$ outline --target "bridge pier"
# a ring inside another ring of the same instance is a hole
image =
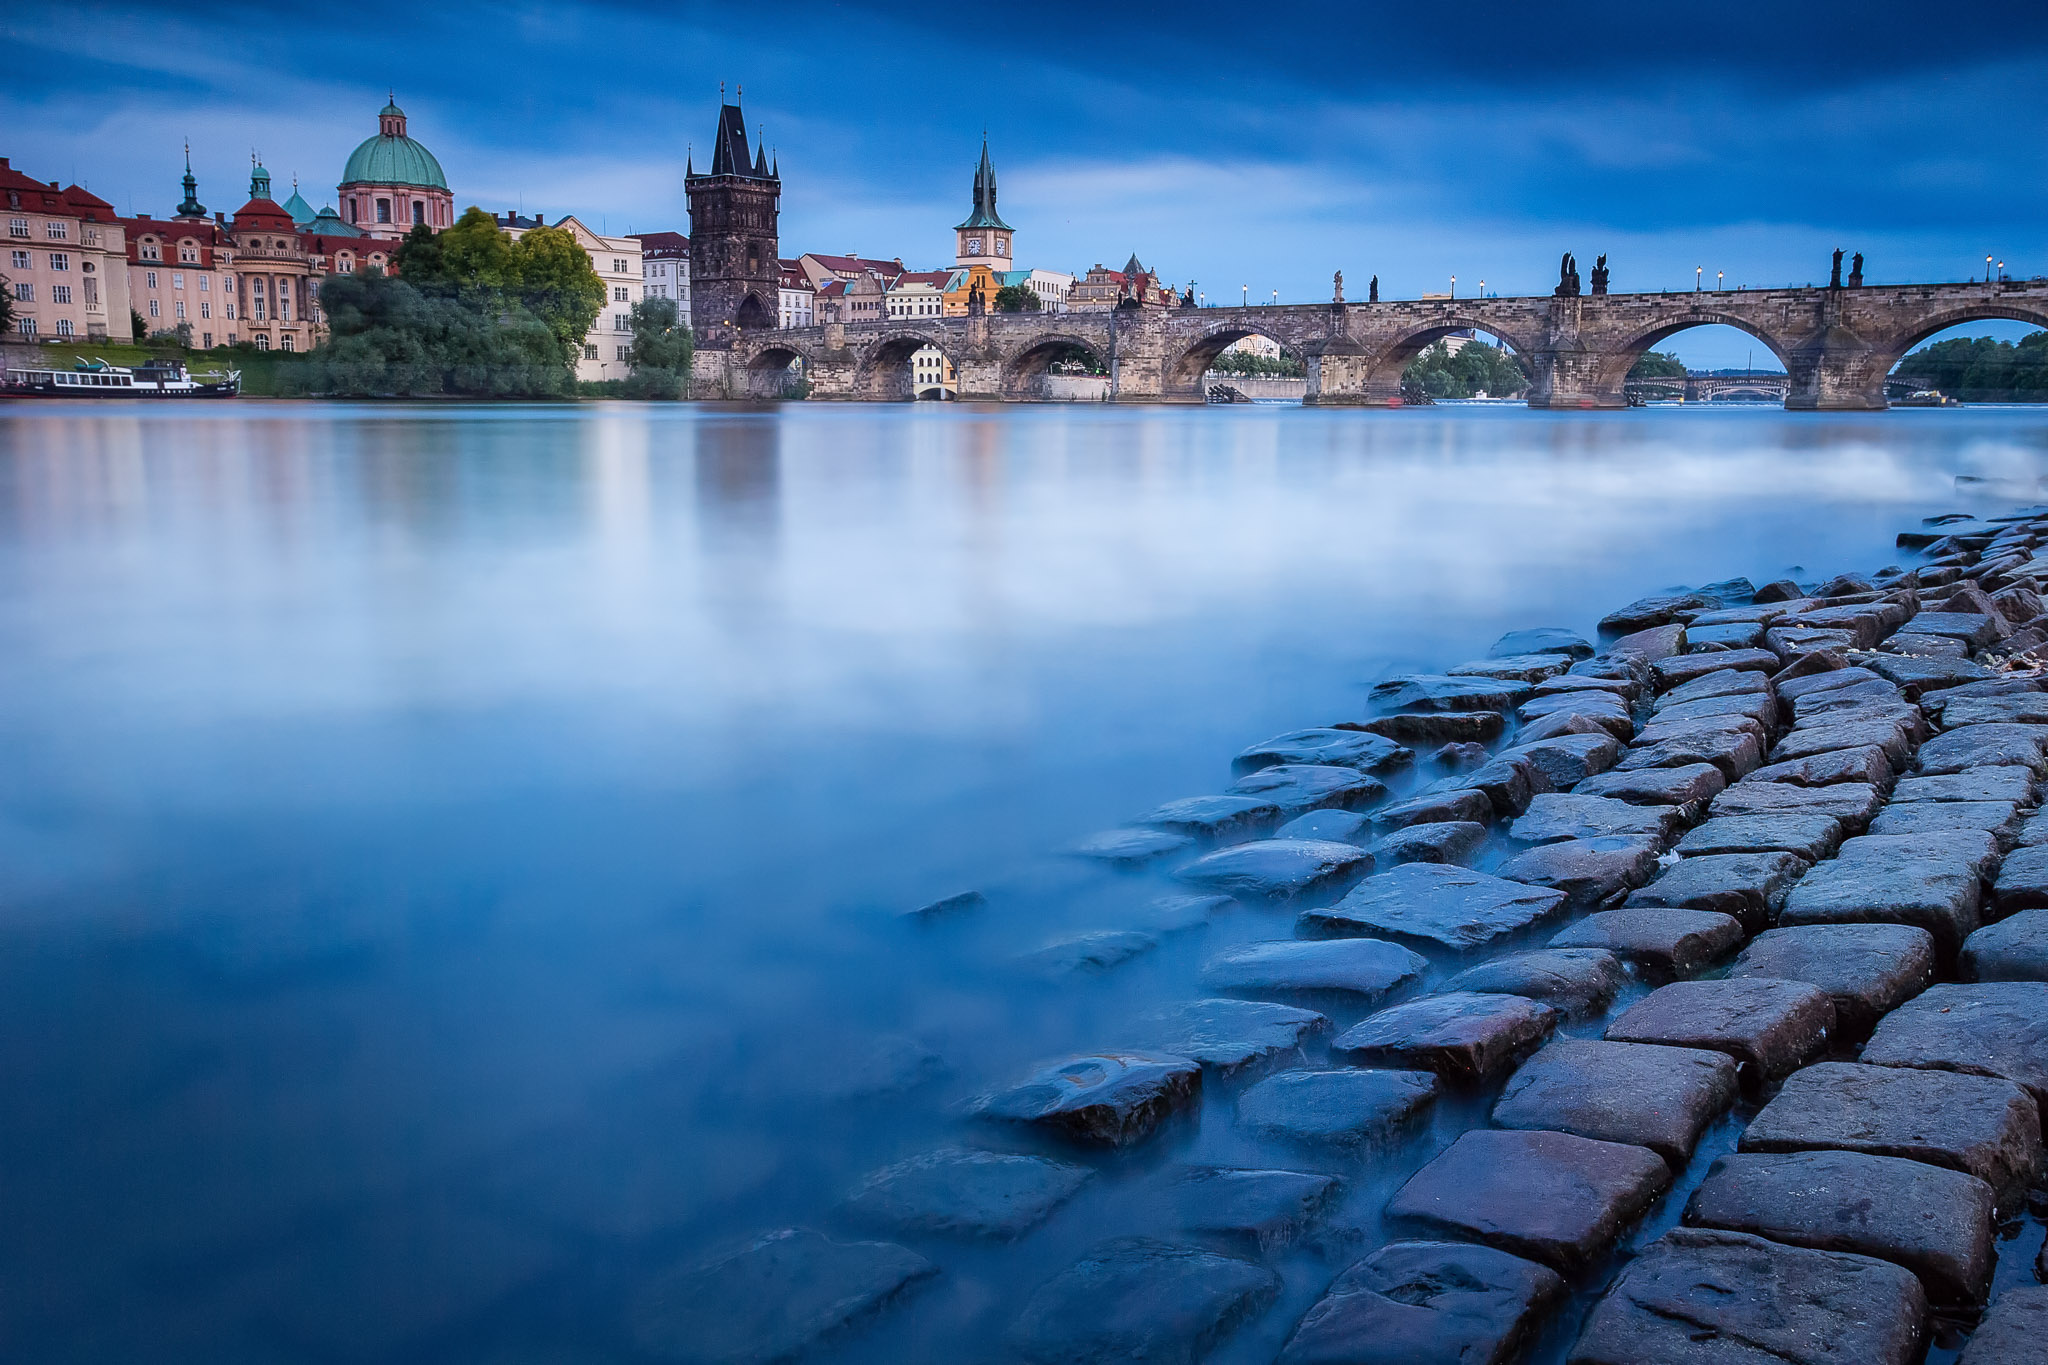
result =
[[[1787,410],[1810,411],[1882,411],[1889,407],[1884,385],[1891,365],[1874,356],[1866,345],[1839,345],[1831,349],[1811,348],[1787,356],[1788,384],[1785,406]]]
[[[1533,374],[1527,400],[1529,408],[1541,410],[1610,410],[1628,407],[1625,388],[1611,377],[1616,357],[1575,347],[1570,349],[1536,350],[1527,356]],[[1630,357],[1623,363],[1623,375],[1634,357]]]

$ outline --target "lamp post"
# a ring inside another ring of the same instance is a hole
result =
[[[1241,285],[1241,307],[1248,307],[1248,285]]]
[[[1725,285],[1724,280],[1725,272],[1717,270],[1717,292],[1725,292]]]
[[[1482,299],[1486,297],[1486,286],[1483,277],[1478,282],[1478,292],[1477,297]]]
[[[1696,294],[1702,292],[1703,280],[1703,266],[1696,266],[1696,281],[1695,290]]]
[[[1991,271],[1993,260],[1993,256],[1988,253],[1985,259],[1986,265],[1986,272],[1985,281],[1988,285],[1991,281]]]
[[[2006,279],[2005,268],[2005,262],[2001,260],[1997,262],[1997,278],[2001,283]]]
[[[1455,299],[1456,274],[1450,275],[1450,298]]]

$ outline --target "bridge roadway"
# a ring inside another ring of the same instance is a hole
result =
[[[1532,367],[1531,408],[1623,409],[1627,373],[1638,357],[1681,330],[1724,324],[1749,333],[1774,354],[1787,371],[1785,407],[1797,410],[1876,410],[1886,408],[1885,376],[1907,351],[1935,332],[1961,323],[2000,318],[2048,328],[2048,281],[1493,298],[1091,312],[992,314],[766,330],[713,329],[699,338],[693,392],[704,399],[781,397],[799,358],[812,399],[903,401],[913,397],[910,356],[929,345],[954,365],[961,400],[1045,401],[1048,365],[1068,346],[1082,347],[1108,365],[1112,401],[1201,403],[1201,377],[1221,350],[1247,336],[1267,336],[1301,357],[1307,372],[1306,404],[1328,406],[1400,407],[1402,371],[1422,348],[1452,332],[1473,328],[1505,339]]]

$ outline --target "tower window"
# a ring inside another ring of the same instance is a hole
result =
[[[425,202],[415,200],[412,204],[412,221],[414,225],[421,225],[425,223]]]
[[[376,221],[381,224],[387,224],[391,222],[391,201],[387,198],[379,198],[375,201],[376,215]]]

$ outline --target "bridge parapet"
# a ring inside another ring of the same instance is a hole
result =
[[[1030,313],[896,320],[741,333],[729,351],[699,353],[698,395],[721,398],[764,397],[783,390],[797,361],[813,398],[871,402],[910,398],[910,355],[929,345],[953,363],[961,398],[1024,402],[1049,396],[1043,375],[1064,348],[1081,347],[1108,368],[1113,402],[1201,402],[1203,373],[1223,349],[1248,335],[1268,337],[1305,362],[1307,404],[1398,407],[1402,372],[1417,353],[1441,336],[1468,329],[1492,333],[1511,345],[1531,373],[1530,406],[1561,409],[1625,407],[1627,374],[1641,355],[1676,333],[1702,325],[1728,325],[1750,333],[1786,367],[1786,407],[1821,411],[1883,408],[1885,377],[1899,358],[1928,335],[1959,323],[2002,317],[2048,327],[2048,282],[1522,297],[1099,312]]]

